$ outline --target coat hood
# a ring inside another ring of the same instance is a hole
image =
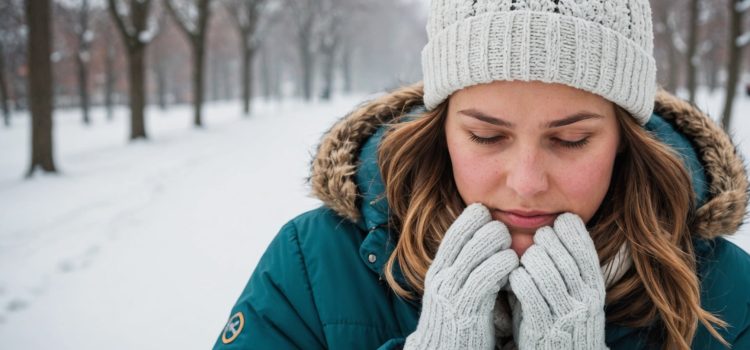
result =
[[[337,122],[323,137],[312,162],[310,181],[312,194],[341,216],[369,230],[387,222],[387,204],[383,197],[383,187],[376,161],[377,145],[385,130],[384,125],[405,114],[418,114],[424,111],[422,84],[404,87],[362,104]],[[696,212],[695,235],[708,239],[735,233],[742,223],[745,215],[748,197],[748,179],[742,158],[729,136],[706,115],[694,106],[664,91],[658,91],[653,116],[646,127],[681,154],[691,175],[699,206]],[[680,139],[685,146],[680,148]],[[669,140],[679,140],[676,144]]]

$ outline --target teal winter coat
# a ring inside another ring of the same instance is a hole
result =
[[[338,122],[323,139],[313,165],[311,181],[313,191],[326,205],[296,217],[283,226],[260,260],[244,290],[229,315],[229,320],[216,341],[214,350],[244,349],[399,349],[408,335],[416,329],[420,310],[419,301],[408,301],[398,297],[383,280],[383,267],[393,249],[397,233],[388,231],[388,206],[383,197],[384,188],[376,161],[377,148],[390,120],[400,111],[411,111],[414,115],[422,110],[420,89],[404,88],[363,106]],[[737,349],[750,349],[750,255],[720,236],[735,233],[742,221],[746,208],[748,183],[743,164],[728,137],[702,113],[683,101],[662,92],[657,99],[655,113],[646,127],[681,155],[692,176],[693,185],[699,203],[694,236],[703,307],[728,323],[729,327],[719,332]],[[606,343],[612,349],[659,349],[660,334],[646,328],[636,329],[607,324]],[[693,349],[724,349],[701,324],[693,341]]]

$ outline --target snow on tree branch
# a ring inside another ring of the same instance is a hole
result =
[[[198,31],[198,10],[189,4],[182,6],[177,6],[170,0],[165,0],[164,3],[166,9],[173,18],[175,22],[188,38],[195,36]]]
[[[736,39],[735,44],[737,47],[741,48],[745,46],[749,43],[750,43],[750,32],[746,32],[744,33]]]
[[[141,43],[146,44],[150,43],[157,35],[159,35],[161,29],[161,25],[158,20],[154,17],[150,17],[147,24],[146,28],[138,34],[138,39]]]
[[[740,13],[744,12],[749,9],[750,9],[750,0],[744,0],[737,2],[735,5],[735,11]]]

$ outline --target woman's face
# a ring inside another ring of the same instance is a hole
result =
[[[533,235],[539,227],[551,225],[558,214],[566,212],[576,213],[587,223],[598,209],[609,187],[614,163],[620,142],[620,134],[613,104],[599,96],[564,85],[537,82],[504,81],[474,86],[456,92],[450,97],[445,129],[455,182],[463,200],[466,204],[481,202],[491,210],[493,218],[507,224],[512,238],[512,248],[520,257],[533,242]]]

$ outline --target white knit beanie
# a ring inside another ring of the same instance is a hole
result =
[[[641,124],[645,124],[652,113],[656,91],[656,67],[653,55],[653,33],[649,0],[432,0],[427,29],[429,41],[422,51],[425,106],[430,111],[455,92],[469,86],[500,80],[538,81],[563,84],[599,95],[629,111]]]

